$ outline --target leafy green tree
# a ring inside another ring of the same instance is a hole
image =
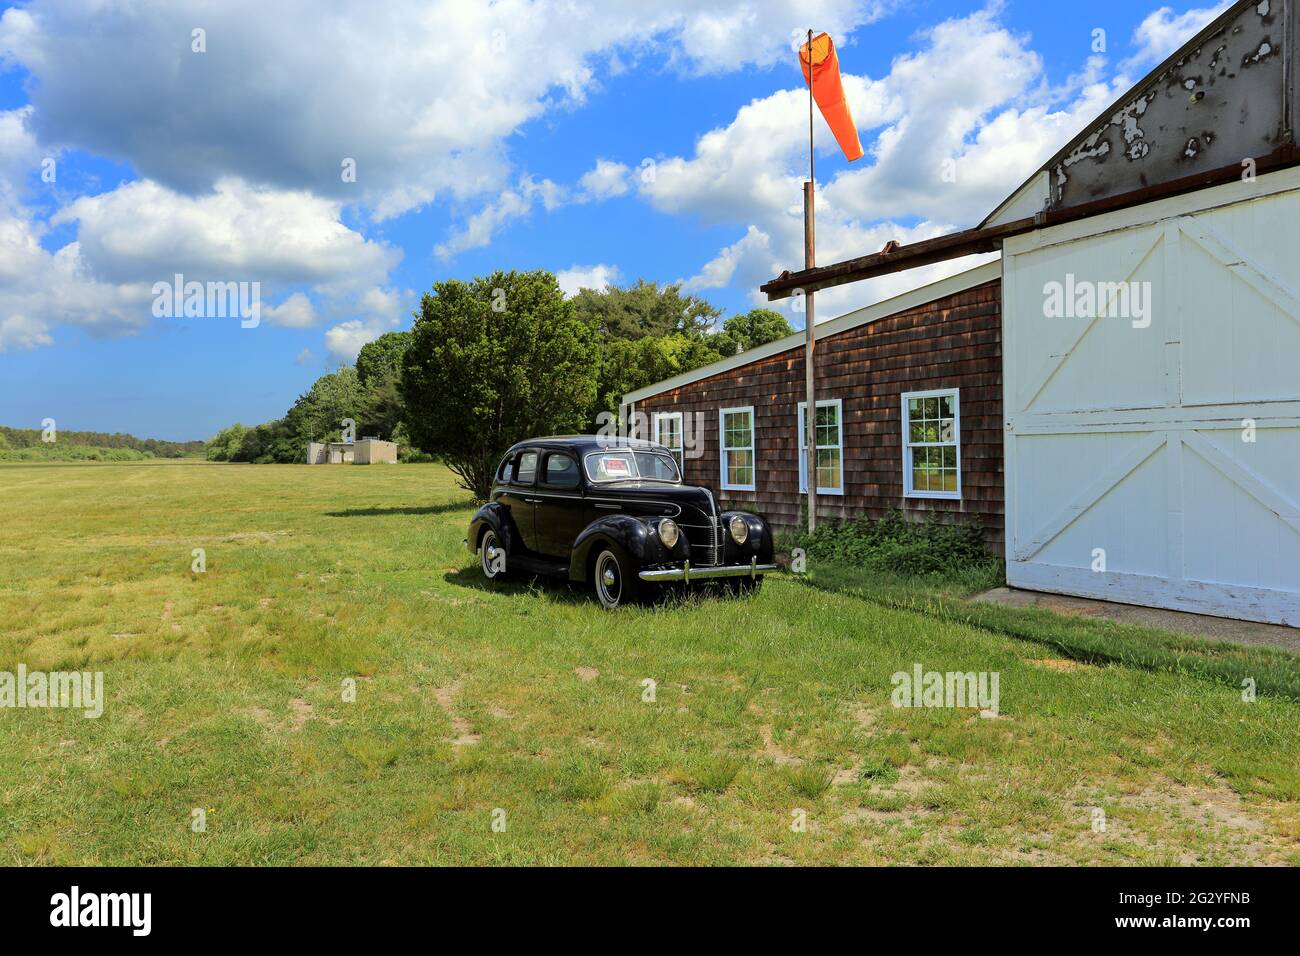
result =
[[[363,388],[357,412],[358,437],[373,435],[389,440],[396,440],[395,435],[404,417],[405,410],[399,389],[400,376],[388,377],[370,379],[371,384]]]
[[[718,352],[724,355],[732,355],[792,335],[794,331],[784,316],[774,310],[766,308],[755,308],[749,312],[734,316],[725,321],[721,331],[714,336],[713,345]]]
[[[342,366],[336,372],[320,377],[307,393],[299,397],[284,419],[284,424],[288,432],[301,446],[296,460],[304,460],[308,441],[341,441],[344,418],[360,422],[363,392],[356,369],[350,366]]]
[[[512,443],[530,437],[581,429],[596,398],[598,352],[592,327],[574,317],[574,304],[565,299],[553,274],[542,270],[529,272],[499,272],[467,282],[456,280],[438,282],[423,297],[403,362],[400,392],[406,411],[404,423],[415,446],[443,460],[459,478],[461,486],[485,500],[501,455]]]
[[[301,463],[305,461],[306,442],[291,429],[284,418],[254,427],[247,432],[233,460],[244,461],[260,464],[273,463]]]
[[[685,334],[676,334],[662,337],[645,337],[637,340],[613,339],[603,344],[599,373],[597,411],[617,412],[621,398],[626,393],[716,361],[723,357],[713,346],[713,341]]]
[[[610,285],[603,290],[581,289],[572,300],[576,315],[603,336],[632,340],[648,336],[662,336],[677,333],[699,336],[707,335],[722,312],[703,299],[692,295],[683,295],[679,283],[660,287],[657,283],[638,280],[634,285],[624,288]]]
[[[403,356],[411,341],[411,332],[393,332],[383,335],[362,347],[356,362],[357,375],[362,391],[357,417],[361,434],[374,435],[391,440],[403,417],[404,411],[398,387]]]
[[[402,358],[411,340],[411,332],[389,332],[364,345],[359,352],[355,365],[359,382],[364,387],[375,386],[386,380],[396,381],[400,376]]]
[[[232,457],[238,453],[248,429],[240,423],[236,423],[221,431],[207,442],[206,453],[207,459],[211,461],[227,461],[236,460]]]

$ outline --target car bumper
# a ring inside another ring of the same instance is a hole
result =
[[[752,578],[762,574],[778,570],[777,564],[758,564],[756,557],[747,565],[714,566],[699,568],[692,568],[689,561],[684,562],[682,567],[640,571],[638,576],[641,580],[656,583],[681,581],[687,583],[709,579],[747,577]]]

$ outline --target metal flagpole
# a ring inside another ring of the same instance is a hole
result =
[[[816,417],[814,361],[815,347],[814,293],[808,290],[805,294],[806,349],[805,354],[806,398],[805,437],[806,453],[806,474],[808,505],[808,532],[814,532],[816,527]],[[809,158],[810,176],[804,187],[805,237],[805,269],[812,269],[815,265],[814,176],[813,125],[813,32],[809,28],[807,43],[809,100]]]

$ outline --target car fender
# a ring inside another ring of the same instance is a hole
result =
[[[728,563],[748,564],[753,557],[761,564],[772,563],[774,551],[773,537],[769,526],[764,518],[752,512],[730,510],[722,512],[719,518],[724,530],[725,552]],[[731,519],[736,516],[740,517],[748,524],[749,532],[744,545],[737,545],[730,535],[729,526]]]
[[[582,581],[586,579],[587,566],[592,550],[602,543],[613,543],[625,551],[639,567],[652,562],[663,552],[656,539],[652,541],[648,524],[639,518],[628,515],[616,514],[602,517],[588,525],[578,536],[574,543],[571,555],[569,576],[572,581]]]
[[[494,531],[506,550],[507,556],[513,552],[515,543],[508,510],[506,507],[497,502],[490,502],[478,508],[471,520],[466,539],[466,545],[471,553],[477,553],[479,539],[483,529],[488,526]]]

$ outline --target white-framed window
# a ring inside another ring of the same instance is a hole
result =
[[[838,399],[818,401],[815,431],[816,443],[817,494],[844,495],[843,463],[842,401]],[[807,448],[806,429],[807,421],[807,402],[799,402],[798,407],[798,436],[800,493],[807,493]]]
[[[908,392],[902,395],[904,493],[907,497],[957,499],[961,498],[959,389]]]
[[[754,411],[752,406],[720,409],[720,440],[721,487],[725,490],[755,491]]]
[[[683,447],[683,412],[655,412],[652,417],[654,440],[671,451],[678,464],[679,469],[684,473]]]

